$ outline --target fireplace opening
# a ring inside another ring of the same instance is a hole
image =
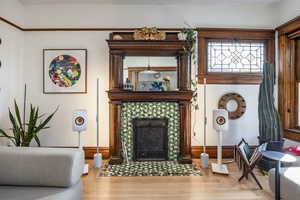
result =
[[[136,118],[132,120],[133,128],[133,161],[163,161],[168,160],[168,118]]]

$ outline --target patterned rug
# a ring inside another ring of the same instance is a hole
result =
[[[190,164],[179,164],[178,162],[172,161],[164,161],[156,162],[150,161],[152,162],[133,162],[125,163],[118,165],[110,165],[109,164],[107,168],[102,169],[98,175],[98,177],[119,176],[200,176],[202,175],[200,171],[194,168],[194,166]]]

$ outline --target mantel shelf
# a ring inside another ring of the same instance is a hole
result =
[[[169,91],[163,92],[151,91],[147,92],[139,91],[125,91],[123,90],[117,91],[109,90],[111,91],[107,91],[110,101],[186,101],[190,102],[192,98],[193,94],[193,91],[189,90],[190,91]]]
[[[111,50],[121,50],[126,49],[127,51],[130,50],[135,50],[139,49],[146,50],[158,50],[163,51],[161,50],[170,51],[185,51],[183,50],[191,47],[191,43],[187,41],[173,40],[123,40],[107,40],[109,46]]]

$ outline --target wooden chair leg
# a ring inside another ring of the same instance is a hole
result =
[[[245,176],[248,181],[248,176],[250,169],[247,169],[247,165],[245,164],[244,163],[244,166]]]
[[[251,171],[250,173],[254,179],[255,181],[258,185],[261,190],[263,189],[262,185],[260,183],[253,172]]]
[[[245,164],[243,167],[243,173],[241,177],[240,177],[238,181],[240,182],[243,178],[249,179],[247,178],[249,171],[245,168]]]
[[[242,159],[239,155],[239,168],[241,171],[242,168],[243,163],[242,165]]]
[[[244,173],[239,179],[238,181],[240,182],[245,176],[244,177]]]

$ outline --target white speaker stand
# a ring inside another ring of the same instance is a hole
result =
[[[87,175],[89,171],[89,164],[85,163],[85,159],[84,161],[84,166],[83,173],[81,174],[86,175]],[[80,148],[83,152],[84,151],[83,148],[83,146],[81,140],[81,132],[80,131],[78,132],[79,138],[78,136],[79,142],[79,150]]]
[[[218,145],[217,150],[217,163],[212,163],[212,169],[213,173],[223,174],[228,175],[229,173],[228,169],[226,165],[222,164],[222,132],[220,131],[218,131],[219,137]]]

